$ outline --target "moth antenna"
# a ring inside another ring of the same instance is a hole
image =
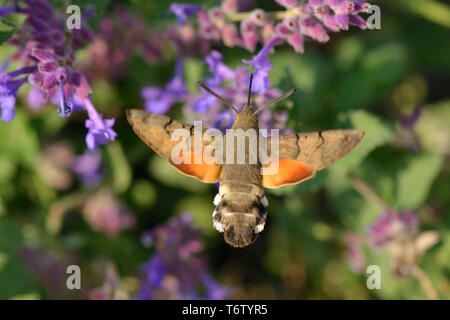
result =
[[[228,101],[212,90],[203,83],[202,82],[198,82],[198,84],[210,94],[214,96],[222,102],[228,106],[232,109],[237,113],[239,113],[238,112],[234,106]]]
[[[254,112],[253,115],[255,115],[263,109],[286,98],[293,94],[296,90],[295,88],[292,89],[286,92],[280,96],[270,101]]]
[[[248,101],[247,105],[250,106],[251,101],[252,87],[253,77],[253,73],[251,73],[250,76],[249,88],[248,97]]]

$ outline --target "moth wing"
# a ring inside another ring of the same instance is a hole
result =
[[[265,187],[274,188],[284,185],[301,183],[313,177],[317,171],[322,170],[343,157],[359,144],[365,133],[359,130],[349,129],[347,130],[333,130],[296,134],[281,135],[279,139],[279,170],[275,177],[267,176],[263,176],[263,184]],[[269,150],[271,150],[270,141],[268,138]],[[282,168],[287,164],[290,169]],[[295,160],[286,162],[284,159]],[[288,172],[292,172],[291,176]]]
[[[205,156],[202,151],[214,140],[208,141],[203,140],[199,156],[203,163],[197,164],[193,161],[198,152],[194,150],[194,138],[190,139],[191,143],[185,152],[180,152],[179,156],[185,159],[193,159],[188,163],[175,164],[171,158],[172,150],[179,144],[181,139],[171,139],[176,129],[183,129],[192,137],[194,130],[194,126],[173,119],[164,115],[155,114],[139,109],[126,109],[127,119],[136,134],[153,150],[159,155],[164,157],[168,157],[169,164],[182,173],[186,175],[194,177],[203,182],[210,183],[217,182],[220,176],[221,169],[221,165],[214,163],[212,158],[209,162],[205,162]],[[208,129],[202,128],[202,134]]]

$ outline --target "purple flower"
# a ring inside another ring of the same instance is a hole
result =
[[[89,197],[83,208],[83,216],[92,228],[93,230],[105,232],[108,237],[113,237],[123,230],[133,227],[135,223],[135,216],[119,202],[115,199],[111,191],[107,189],[103,189]]]
[[[413,127],[419,119],[422,113],[424,106],[425,105],[421,104],[415,107],[412,113],[408,116],[405,115],[401,117],[401,122],[404,127],[410,129],[414,128]]]
[[[16,95],[17,91],[22,84],[26,83],[26,78],[21,78],[23,79],[12,80],[0,82],[0,99],[1,121],[8,122],[12,120],[15,114],[15,109]]]
[[[183,4],[175,3],[170,6],[169,11],[177,16],[178,24],[183,25],[188,17],[189,17],[202,11],[202,9],[200,6],[189,4]]]
[[[380,248],[390,241],[395,237],[403,233],[406,234],[413,233],[417,230],[418,222],[417,216],[413,212],[409,211],[405,211],[397,212],[392,210],[388,210],[379,215],[378,219],[368,228],[368,236],[372,243],[376,248]]]
[[[142,270],[144,274],[137,296],[138,299],[225,299],[229,294],[229,289],[223,287],[218,284],[205,268],[205,263],[203,258],[200,254],[202,247],[199,230],[191,228],[192,218],[188,213],[183,215],[173,218],[166,224],[153,229],[144,236],[144,244],[147,246],[154,246],[155,250],[148,262],[143,265]]]
[[[66,270],[68,265],[77,264],[74,258],[70,256],[68,258],[60,257],[52,253],[45,252],[39,249],[33,248],[23,247],[18,251],[18,255],[25,263],[27,268],[37,281],[44,289],[49,296],[53,299],[79,299],[83,298],[85,293],[84,289],[80,290],[67,290],[66,283],[67,275]]]
[[[86,120],[85,125],[89,130],[86,139],[86,143],[89,149],[93,150],[97,149],[98,145],[103,145],[110,141],[114,141],[117,135],[112,128],[114,124],[115,120],[113,119],[108,119],[104,120],[101,114],[97,112],[89,99],[85,99],[84,101],[86,109],[90,118]]]
[[[36,48],[33,48],[31,52],[31,56],[37,59],[37,72],[30,74],[29,79],[31,84],[39,87],[50,96],[53,94],[56,89],[55,88],[60,82],[60,80],[65,80],[68,78],[68,74],[66,68],[61,66],[60,62],[57,56],[50,51]]]
[[[210,71],[213,75],[213,77],[205,79],[206,85],[212,89],[221,92],[220,86],[221,87],[223,81],[228,80],[234,79],[235,75],[234,71],[226,65],[223,62],[222,54],[217,51],[212,51],[209,55],[205,57],[205,61],[208,66]],[[196,112],[203,113],[207,111],[218,99],[201,88],[202,96],[196,99],[193,105]]]
[[[350,25],[354,25],[362,29],[366,29],[366,21],[358,15],[362,12],[366,12],[370,5],[363,0],[276,0],[276,2],[285,7],[285,15],[257,9],[249,12],[243,12],[239,10],[236,0],[223,1],[221,7],[215,7],[209,10],[201,10],[197,8],[199,27],[198,33],[201,37],[210,41],[222,41],[224,45],[232,47],[237,45],[253,52],[259,42],[266,46],[275,35],[280,36],[299,53],[303,53],[304,36],[319,42],[327,42],[329,38],[328,31],[338,32],[342,30],[348,30]],[[286,20],[296,21],[297,28],[287,28],[283,26],[284,22],[279,23],[280,16],[284,16]],[[182,6],[180,15],[182,23],[187,19]]]
[[[15,10],[13,7],[0,7],[0,17],[4,17],[9,14],[16,11]]]
[[[270,85],[268,74],[272,67],[272,63],[268,59],[271,50],[277,45],[281,44],[284,40],[279,36],[275,36],[268,44],[264,46],[262,50],[255,56],[250,60],[243,60],[243,62],[249,65],[249,68],[254,68],[253,77],[253,90],[258,93],[263,94],[266,92]]]
[[[79,178],[86,187],[95,187],[101,181],[103,174],[101,163],[102,157],[101,153],[97,151],[92,151],[88,150],[83,154],[79,156],[74,157],[71,168],[72,170]]]
[[[298,6],[299,4],[299,0],[275,0],[277,3],[288,8],[292,8]]]
[[[2,114],[1,120],[9,121],[13,118],[16,93],[19,87],[28,80],[32,87],[28,95],[29,104],[33,108],[39,108],[48,101],[58,105],[57,111],[65,119],[74,111],[86,109],[90,119],[86,121],[86,126],[89,130],[86,139],[89,149],[95,149],[98,145],[114,140],[116,134],[111,128],[114,123],[114,119],[104,120],[94,108],[88,97],[91,93],[91,89],[83,74],[74,68],[75,53],[73,50],[82,47],[83,43],[91,41],[92,35],[84,20],[90,13],[83,15],[82,26],[81,30],[74,30],[71,36],[66,36],[65,23],[66,17],[45,0],[16,0],[14,9],[2,7],[0,9],[0,15],[5,15],[14,11],[24,15],[24,22],[17,33],[9,42],[18,47],[19,51],[7,60],[18,60],[23,67],[14,71],[0,75],[0,106]],[[26,76],[18,79],[22,75]]]
[[[43,91],[38,87],[32,87],[27,96],[28,105],[33,109],[38,109],[42,107],[46,102],[45,95]]]
[[[366,262],[365,256],[362,250],[362,245],[363,239],[359,235],[352,233],[348,233],[345,238],[347,245],[347,249],[345,253],[345,257],[349,264],[351,270],[356,273],[360,273],[363,272]]]
[[[235,75],[234,71],[226,65],[223,62],[223,57],[221,53],[217,51],[212,51],[209,55],[205,57],[205,62],[206,62],[208,66],[210,71],[213,75],[217,75],[221,79],[232,79]]]
[[[174,75],[164,88],[150,86],[146,87],[142,90],[142,96],[145,100],[145,106],[146,110],[153,113],[162,114],[166,113],[175,102],[182,100],[185,95],[187,94],[183,78],[183,61],[180,57],[176,63]]]
[[[14,71],[6,73],[4,73],[8,66],[10,61],[6,60],[0,68],[0,99],[1,121],[8,122],[12,120],[15,114],[15,108],[16,96],[17,92],[22,85],[27,82],[27,77],[17,78],[17,77],[33,71],[36,69],[33,67],[24,67]]]

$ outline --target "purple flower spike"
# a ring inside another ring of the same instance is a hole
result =
[[[205,261],[201,254],[202,246],[200,239],[200,232],[192,227],[192,217],[188,214],[184,214],[171,219],[165,224],[156,228],[145,234],[144,239],[146,246],[154,246],[155,251],[150,258],[148,262],[144,264],[142,270],[144,274],[137,296],[138,299],[224,299],[228,296],[230,292],[229,288],[220,286],[216,281],[209,273],[205,267]]]
[[[15,111],[16,93],[20,86],[26,82],[26,77],[21,79],[5,81],[0,83],[0,100],[1,120],[5,122],[9,122],[13,119],[15,115]]]
[[[183,61],[180,57],[177,61],[175,69],[175,73],[171,80],[167,84],[164,88],[150,86],[143,89],[141,93],[143,98],[145,99],[145,109],[150,112],[160,114],[166,113],[174,103],[181,100],[187,93],[184,82],[183,77]]]
[[[275,0],[277,3],[287,8],[292,8],[298,6],[299,2],[298,0]]]
[[[268,74],[272,67],[272,63],[268,59],[270,52],[275,46],[280,44],[284,42],[283,38],[279,36],[275,36],[263,48],[259,53],[250,60],[243,60],[243,62],[249,65],[249,68],[254,68],[253,77],[253,90],[261,94],[265,93],[269,87],[270,83],[269,79]]]
[[[410,129],[412,129],[417,121],[418,121],[422,113],[424,106],[425,105],[421,104],[417,106],[416,106],[410,116],[402,116],[401,118],[401,122],[404,127]]]
[[[359,16],[355,14],[351,14],[349,17],[349,22],[350,24],[358,27],[363,30],[367,29],[367,24],[365,20]]]
[[[15,102],[16,100],[14,96],[5,95],[5,96],[0,94],[0,100],[1,120],[7,123],[13,119],[15,115]]]
[[[97,112],[89,99],[85,99],[84,103],[90,119],[86,120],[85,125],[89,130],[86,139],[86,143],[89,149],[93,150],[97,149],[98,145],[103,145],[110,141],[114,141],[117,134],[112,128],[114,124],[115,120],[111,119],[104,120],[101,114]]]
[[[4,17],[9,14],[15,11],[16,10],[12,7],[0,7],[0,17]]]
[[[223,63],[223,58],[221,53],[217,51],[212,51],[205,59],[205,61],[208,65],[209,69],[210,70],[212,74],[219,76],[221,80],[224,79],[230,79],[234,78],[235,74],[235,72],[230,68]]]
[[[374,223],[370,225],[367,232],[370,239],[372,243],[376,248],[380,248],[390,241],[394,238],[402,234],[414,233],[416,231],[418,224],[418,219],[416,215],[412,212],[408,211],[397,212],[395,211],[389,210],[382,213]]]
[[[108,237],[115,237],[122,231],[130,228],[135,225],[136,219],[134,215],[115,198],[110,189],[102,189],[97,192],[89,195],[88,199],[86,201],[82,211],[85,219],[89,224],[93,230],[104,232]]]
[[[177,16],[178,24],[183,25],[184,25],[187,18],[195,14],[199,13],[202,9],[200,6],[189,4],[183,4],[175,3],[170,6],[169,11]]]
[[[46,102],[44,93],[40,88],[36,87],[32,87],[32,88],[28,93],[27,97],[28,105],[33,109],[38,109],[42,107],[45,103]]]
[[[362,273],[364,270],[366,264],[366,260],[362,248],[362,244],[363,240],[359,235],[352,233],[348,233],[345,238],[347,245],[347,249],[345,253],[345,257],[349,264],[351,270],[355,273]]]
[[[99,151],[86,151],[85,153],[79,156],[74,157],[72,165],[72,170],[79,178],[86,187],[96,187],[101,180],[103,174],[101,164],[102,156]]]

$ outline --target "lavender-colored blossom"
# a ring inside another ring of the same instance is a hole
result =
[[[403,211],[397,212],[392,210],[388,210],[380,214],[378,218],[373,224],[369,226],[367,233],[369,238],[372,243],[376,248],[380,248],[384,246],[387,242],[391,240],[398,235],[402,233],[415,233],[418,225],[418,219],[414,212],[408,211]]]
[[[83,216],[95,232],[96,231],[103,231],[108,237],[113,237],[123,230],[133,227],[135,223],[135,217],[131,212],[115,199],[111,191],[107,189],[103,189],[96,193],[91,195],[86,202],[83,208]]]
[[[408,129],[412,129],[416,123],[419,119],[422,113],[424,106],[423,104],[420,104],[416,106],[413,111],[409,116],[403,115],[401,118],[401,122],[404,127]]]
[[[117,271],[115,267],[112,263],[106,263],[105,267],[104,278],[103,282],[101,287],[89,290],[88,297],[91,300],[125,300],[129,299],[129,295],[127,291],[122,286],[120,276]]]
[[[35,248],[23,247],[18,251],[18,256],[25,261],[27,267],[30,272],[42,286],[51,299],[77,299],[84,298],[85,293],[84,289],[80,290],[67,290],[66,282],[67,278],[66,270],[68,265],[74,264],[77,262],[71,257],[65,258],[57,256],[56,254],[45,252],[43,250]]]
[[[143,236],[143,244],[148,247],[154,247],[155,251],[150,258],[148,262],[144,264],[142,268],[144,275],[137,296],[138,299],[224,299],[230,294],[230,289],[219,285],[206,269],[204,260],[200,253],[202,249],[202,245],[200,241],[200,231],[196,229],[192,228],[192,219],[189,213],[173,218],[167,223],[152,230]]]
[[[105,144],[110,141],[114,141],[117,135],[112,128],[114,124],[115,120],[113,119],[108,119],[104,120],[102,115],[98,113],[94,107],[89,99],[85,99],[84,103],[89,116],[89,119],[86,120],[85,125],[89,130],[86,136],[86,144],[90,150],[95,150],[100,145]]]
[[[223,63],[222,56],[219,52],[213,51],[205,59],[205,60],[213,77],[206,78],[204,81],[208,87],[222,95],[226,99],[234,104],[239,109],[247,103],[248,93],[248,72],[246,67],[239,67],[233,70]],[[217,99],[208,93],[201,90],[200,94],[188,96],[184,110],[186,115],[190,121],[195,120],[201,112],[203,122],[205,126],[221,129],[223,131],[231,127],[235,114],[230,109]],[[275,127],[281,129],[285,129],[285,124],[287,120],[286,113],[266,109],[259,113],[260,128],[269,129]],[[274,98],[280,95],[280,90],[275,88],[267,88],[264,92],[261,90],[254,90],[253,101],[253,105],[261,105]],[[264,65],[265,70],[269,70],[271,66],[267,59],[268,64]]]
[[[6,61],[18,61],[23,68],[0,75],[0,106],[2,113],[2,120],[9,121],[14,117],[14,107],[17,91],[22,84],[27,81],[33,86],[28,95],[28,100],[31,107],[39,108],[48,101],[59,106],[57,110],[62,117],[67,118],[72,111],[87,110],[90,119],[86,121],[86,126],[89,130],[86,141],[90,149],[95,149],[98,145],[114,140],[116,134],[111,128],[114,123],[113,119],[103,120],[101,115],[95,110],[89,98],[91,89],[83,74],[74,67],[75,53],[74,49],[80,48],[87,42],[92,41],[92,35],[86,24],[86,19],[89,14],[83,13],[81,30],[75,30],[70,34],[66,34],[65,25],[66,16],[56,9],[47,0],[16,0],[14,10],[1,8],[0,13],[6,15],[14,11],[24,15],[24,21],[17,33],[10,39],[9,43],[18,47],[18,52],[10,57]]]
[[[262,50],[255,56],[250,60],[243,60],[243,62],[249,65],[249,68],[254,68],[253,75],[253,90],[258,93],[262,94],[266,92],[270,85],[268,74],[272,67],[272,63],[268,59],[271,50],[277,45],[282,44],[283,40],[280,36],[275,36],[268,44],[264,46]]]
[[[345,252],[345,257],[349,264],[351,270],[356,273],[362,273],[364,270],[366,265],[366,261],[364,253],[362,250],[362,245],[363,241],[362,237],[357,234],[352,233],[348,233],[345,238],[347,246],[347,250]]]
[[[38,87],[32,87],[28,93],[27,98],[28,105],[33,109],[38,109],[45,105],[46,101],[45,97],[45,93]]]
[[[15,71],[4,73],[7,68],[9,64],[9,59],[0,67],[0,99],[1,121],[8,122],[12,120],[15,114],[15,108],[16,96],[17,92],[22,85],[27,82],[27,77],[17,78],[35,69],[28,67],[21,68]]]
[[[14,12],[15,12],[15,8],[11,7],[10,7],[4,6],[6,7],[0,7],[0,17],[5,17],[5,16]]]
[[[164,88],[155,87],[153,86],[145,87],[142,91],[142,96],[145,101],[145,107],[147,111],[155,113],[160,114],[166,113],[174,103],[183,99],[183,97],[187,94],[183,78],[183,61],[180,57],[176,63],[174,75]]]
[[[103,170],[101,164],[102,160],[102,156],[99,151],[95,151],[87,150],[84,154],[74,157],[71,167],[73,172],[75,173],[85,186],[91,188],[97,186],[101,180],[103,176]]]
[[[286,8],[286,13],[280,12],[273,14],[258,8],[248,12],[240,12],[236,1],[223,1],[222,6],[198,11],[199,34],[206,39],[213,41],[221,41],[227,46],[239,46],[253,52],[259,42],[265,45],[276,35],[281,36],[283,40],[293,47],[296,52],[303,53],[304,37],[319,42],[326,42],[330,39],[328,32],[338,32],[342,30],[348,30],[351,24],[362,29],[368,28],[365,21],[359,14],[367,11],[370,5],[364,0],[279,0],[275,1]],[[297,27],[285,28],[286,20],[295,21]],[[187,17],[181,14],[183,23]],[[234,23],[239,21],[239,29]]]
[[[132,58],[138,50],[149,63],[159,62],[164,59],[164,54],[163,50],[165,42],[169,40],[167,33],[153,30],[146,27],[146,23],[142,16],[135,15],[125,8],[120,5],[115,5],[113,11],[107,15],[101,18],[98,29],[88,47],[89,54],[89,58],[81,68],[88,79],[108,79],[109,81],[119,79],[127,75]]]
[[[177,16],[178,24],[183,25],[188,17],[189,17],[200,12],[203,9],[199,6],[190,4],[183,4],[175,3],[170,6],[169,11]]]

